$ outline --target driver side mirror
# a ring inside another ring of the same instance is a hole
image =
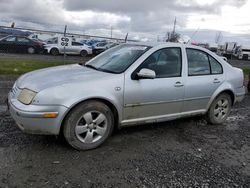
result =
[[[156,78],[156,74],[155,71],[145,68],[141,69],[137,74],[138,78],[141,79],[152,79]]]

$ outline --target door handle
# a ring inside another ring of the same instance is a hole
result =
[[[213,82],[214,83],[220,83],[220,80],[216,78],[215,78]]]
[[[177,81],[179,82],[176,82],[174,86],[177,87],[183,87],[184,86],[181,82]]]

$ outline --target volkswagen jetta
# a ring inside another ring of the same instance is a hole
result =
[[[113,48],[94,58],[84,65],[79,64],[62,66],[34,71],[21,76],[16,82],[8,97],[9,108],[12,116],[21,130],[28,133],[55,135],[63,134],[70,145],[79,150],[93,149],[100,145],[109,137],[116,126],[119,128],[124,126],[158,122],[184,117],[198,115],[204,115],[210,124],[222,124],[229,115],[232,105],[242,100],[246,91],[243,85],[243,71],[233,67],[220,57],[209,51],[200,47],[169,43],[133,43],[131,44],[123,44]]]

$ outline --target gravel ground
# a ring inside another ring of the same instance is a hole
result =
[[[0,188],[5,187],[160,187],[250,187],[250,95],[247,95],[244,101],[234,107],[230,116],[223,125],[215,126],[207,124],[202,118],[189,118],[157,124],[144,125],[135,127],[125,128],[114,133],[108,141],[98,149],[84,152],[80,152],[73,149],[63,141],[52,136],[41,136],[24,134],[19,130],[10,116],[5,112],[6,108],[3,102],[13,81],[1,79],[0,82]]]
[[[76,151],[70,147],[64,142],[51,136],[39,136],[23,134],[16,126],[9,114],[0,111],[0,187],[120,187],[184,187],[188,186],[195,187],[250,187],[250,110],[249,106],[250,102],[250,96],[248,95],[245,100],[234,108],[226,123],[218,126],[209,125],[201,118],[192,118],[158,124],[153,124],[127,128],[118,131],[103,145],[99,148],[91,151],[83,152]]]

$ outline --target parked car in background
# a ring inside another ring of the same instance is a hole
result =
[[[65,47],[65,48],[57,44],[49,44],[45,45],[45,52],[49,53],[55,56],[61,54],[63,54],[65,52],[67,54],[75,55],[79,55],[83,57],[87,56],[92,54],[92,48],[84,44],[77,42],[72,42],[72,45]]]
[[[52,37],[54,38],[50,38],[44,41],[48,44],[57,44],[58,42],[58,37]]]
[[[238,55],[238,59],[243,60],[250,60],[250,46],[242,46],[239,48]]]
[[[44,48],[44,44],[42,42],[29,39],[29,38],[22,36],[20,36],[10,35],[0,40],[0,49],[1,51],[10,52],[19,52],[32,54],[37,53],[43,52]]]
[[[125,126],[166,121],[178,118],[197,115],[204,115],[210,124],[221,124],[226,120],[233,105],[244,99],[245,89],[243,85],[243,71],[232,66],[212,52],[203,48],[173,43],[134,43],[132,44],[121,44],[94,58],[84,65],[79,64],[62,66],[40,70],[23,75],[17,80],[8,96],[8,103],[10,112],[20,129],[25,132],[35,134],[47,134],[56,135],[62,133],[70,145],[77,149],[82,150],[92,149],[97,147],[107,140],[115,127],[121,128]]]
[[[79,42],[85,44],[89,46],[93,46],[98,43],[101,42],[106,42],[106,40],[102,40],[92,39],[86,39],[82,40]]]
[[[221,57],[222,59],[227,62],[228,60],[226,57],[222,56]]]
[[[118,45],[118,43],[108,42],[99,42],[92,46],[93,51],[93,55],[94,54],[96,55],[101,53],[108,49],[113,47],[117,45]]]

